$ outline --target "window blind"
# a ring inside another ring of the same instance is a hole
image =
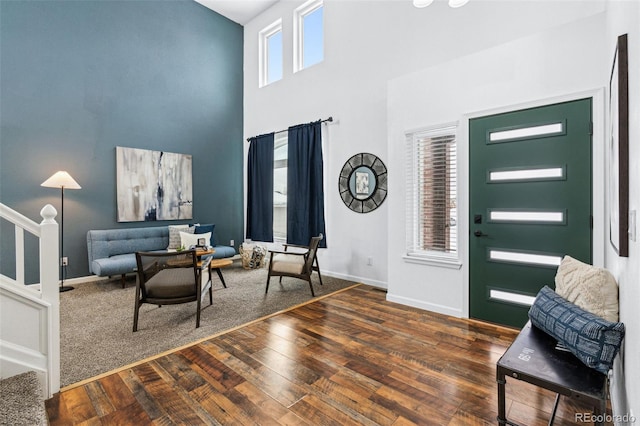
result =
[[[456,126],[422,131],[408,134],[407,139],[406,167],[407,173],[407,255],[426,255],[433,253],[457,255],[457,229]]]

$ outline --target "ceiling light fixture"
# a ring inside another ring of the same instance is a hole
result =
[[[424,8],[432,4],[434,0],[413,0],[413,6],[417,8]],[[448,3],[451,8],[458,8],[464,6],[470,0],[449,0]]]
[[[448,3],[451,8],[458,8],[464,6],[470,0],[449,0],[449,2]]]
[[[413,0],[413,3],[414,7],[419,8],[423,8],[428,6],[433,3],[434,0]]]

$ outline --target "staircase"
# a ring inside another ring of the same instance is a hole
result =
[[[0,372],[2,400],[8,399],[14,392],[5,391],[6,384],[5,379],[13,378],[20,383],[27,383],[30,379],[24,377],[36,377],[42,398],[49,398],[60,389],[60,329],[59,308],[58,225],[55,220],[57,213],[54,207],[47,204],[40,212],[43,221],[39,224],[0,203],[0,219],[14,225],[15,242],[13,254],[3,246],[2,256],[8,258],[15,257],[15,273],[13,277],[7,276],[4,271],[0,271]],[[39,258],[40,283],[25,286],[25,258]],[[32,234],[39,240],[39,253],[26,253],[25,248],[25,232]],[[27,372],[26,376],[18,377]],[[4,418],[4,405],[2,413]],[[13,389],[10,385],[7,389]]]

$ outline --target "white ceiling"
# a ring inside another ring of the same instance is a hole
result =
[[[256,16],[277,2],[279,0],[195,0],[195,1],[236,22],[244,26]]]

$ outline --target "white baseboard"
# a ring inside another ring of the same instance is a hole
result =
[[[448,306],[431,303],[420,300],[409,298],[388,293],[387,296],[387,300],[393,302],[429,311],[459,318],[463,318],[463,313],[461,309],[452,308]]]
[[[366,278],[350,275],[338,273],[327,271],[321,269],[321,274],[328,276],[345,280],[352,281],[369,285],[380,288],[387,289],[387,283],[382,281],[374,280]]]
[[[120,279],[120,275],[116,276],[112,276],[111,278],[107,277],[103,277],[94,275],[90,275],[88,276],[77,277],[69,279],[65,279],[64,284],[65,286],[70,285],[68,286],[92,282],[103,281],[114,279]]]

